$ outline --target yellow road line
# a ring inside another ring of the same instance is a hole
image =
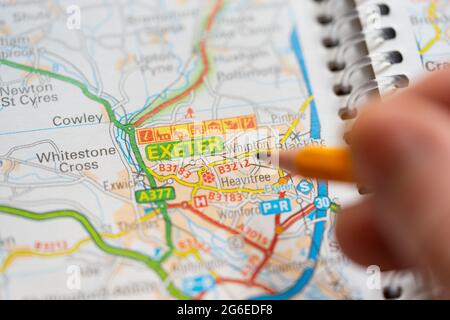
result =
[[[300,120],[300,116],[304,113],[307,107],[309,106],[313,99],[313,96],[309,96],[304,102],[300,108],[297,116],[294,120],[290,127],[286,133],[280,141],[281,143],[285,143],[294,130],[297,126]]]
[[[435,36],[419,51],[421,55],[423,55],[429,51],[435,43],[441,39],[441,31],[438,24],[436,22],[437,14],[436,16],[437,8],[437,1],[432,1],[428,10],[428,17],[432,22],[433,20],[433,27],[435,32]]]
[[[305,111],[308,106],[309,106],[313,99],[313,96],[309,96],[304,102],[300,108],[297,116],[294,120],[286,133],[280,141],[281,144],[284,144],[290,136],[300,122],[300,117]],[[278,168],[278,173],[281,178],[284,174],[283,170],[280,168]]]
[[[0,269],[0,273],[4,273],[14,260],[19,257],[32,257],[51,258],[69,255],[75,253],[81,246],[92,240],[90,238],[86,238],[81,240],[68,250],[56,252],[40,252],[27,249],[16,250],[10,253],[5,260],[2,265]]]
[[[90,236],[78,242],[68,250],[56,252],[41,252],[25,249],[15,250],[9,254],[3,263],[0,269],[0,273],[4,273],[14,260],[19,257],[38,257],[51,258],[69,255],[75,253],[83,245],[91,241]],[[171,178],[173,179],[182,185],[194,188],[195,192],[199,189],[207,190],[225,193],[243,192],[248,193],[265,193],[264,189],[235,188],[231,189],[225,189],[208,186],[203,185],[199,174],[199,183],[189,183],[182,180],[177,176],[172,174],[172,175],[163,176],[156,173],[149,168],[147,168],[159,181],[163,182]],[[302,105],[298,115],[281,141],[284,143],[298,124],[299,123],[300,115],[304,112],[311,102],[314,96],[310,96]],[[107,233],[101,235],[104,237],[110,239],[119,239],[132,230],[125,230],[115,234]],[[143,217],[138,220],[139,224],[144,222],[153,217],[159,213],[159,208]],[[251,152],[246,152],[236,157],[241,158],[249,157],[260,152],[269,151],[267,150],[258,150]],[[214,163],[209,164],[209,166],[214,166],[221,163],[225,163],[230,160],[221,160]]]
[[[172,174],[164,176],[158,174],[152,170],[153,169],[148,168],[152,175],[156,177],[160,182],[163,182],[171,178],[182,185],[189,187],[194,188],[212,191],[224,193],[234,193],[238,192],[253,193],[262,193],[265,191],[262,189],[237,188],[230,189],[226,189],[203,185],[200,180],[198,183],[192,183],[186,182],[182,180],[177,176]]]
[[[19,257],[31,257],[52,258],[70,255],[74,253],[80,249],[80,247],[86,244],[92,240],[90,237],[86,237],[73,245],[70,249],[56,252],[44,252],[34,251],[30,249],[21,249],[12,251],[7,257],[3,263],[0,269],[0,273],[4,273],[14,260]],[[125,230],[115,234],[107,233],[102,234],[102,237],[110,239],[117,239],[122,237],[128,233],[133,230]],[[154,217],[159,213],[159,209],[155,209],[155,210],[148,214],[142,217],[138,221],[138,225]]]
[[[174,250],[174,255],[176,256],[185,258],[191,255],[195,257],[195,259],[201,263],[203,261],[199,253],[199,250],[196,248],[192,248],[184,251]],[[211,270],[209,270],[210,274],[215,278],[219,277],[217,276],[219,275],[215,272]]]
[[[311,103],[313,99],[313,96],[310,96],[304,101],[299,110],[299,114],[294,120],[290,127],[286,133],[280,141],[282,143],[286,142],[289,137],[298,124],[300,120],[300,116],[305,112],[307,108]],[[235,159],[237,159],[249,157],[256,154],[264,152],[268,152],[271,151],[266,149],[264,150],[260,149],[262,150],[258,150],[251,152],[247,152],[236,156]],[[216,161],[209,164],[208,165],[209,167],[213,167],[221,164],[225,164],[230,162],[233,160],[229,159],[224,159],[222,160]]]

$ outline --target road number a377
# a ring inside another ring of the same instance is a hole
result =
[[[173,187],[163,187],[159,188],[156,188],[145,190],[138,191],[135,193],[136,199],[138,203],[150,203],[155,202],[172,200],[176,198],[175,193],[175,191]]]

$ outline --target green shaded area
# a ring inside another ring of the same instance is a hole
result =
[[[87,232],[98,248],[104,252],[112,255],[138,261],[144,263],[151,269],[157,273],[160,278],[164,281],[168,278],[167,272],[161,267],[161,263],[152,259],[140,252],[117,247],[110,245],[104,241],[102,237],[87,218],[83,214],[70,210],[62,210],[44,213],[36,213],[6,206],[0,206],[0,212],[14,216],[37,221],[41,221],[64,218],[70,218],[79,222]],[[191,298],[176,288],[172,282],[168,282],[167,289],[170,294],[176,298],[181,299],[189,299]]]

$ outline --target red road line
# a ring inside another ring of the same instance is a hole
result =
[[[259,288],[265,291],[266,293],[271,294],[275,294],[276,292],[272,289],[264,285],[259,283],[251,282],[240,279],[225,278],[219,277],[220,278],[216,278],[216,284],[221,284],[230,283],[243,285],[247,287],[252,287]],[[207,291],[202,291],[193,299],[197,300],[201,300],[205,298],[203,297],[209,292]]]
[[[315,209],[315,205],[314,204],[310,204],[303,209],[292,215],[286,220],[281,225],[281,226],[283,229],[284,230],[288,229],[294,223],[310,213]]]
[[[311,212],[315,209],[315,204],[311,204],[291,216],[280,225],[280,215],[275,216],[275,233],[270,246],[266,252],[263,260],[257,267],[254,272],[250,280],[252,282],[254,282],[264,266],[268,261],[272,255],[278,240],[279,232],[279,228],[280,226],[282,231],[283,231],[289,228],[293,224]]]
[[[249,287],[254,287],[259,288],[265,291],[270,294],[274,294],[275,292],[274,290],[262,284],[261,284],[240,279],[222,278],[217,278],[216,281],[216,283],[220,284],[221,283],[231,283],[240,284]]]
[[[275,216],[275,221],[274,236],[271,242],[270,246],[268,250],[265,254],[264,258],[255,270],[251,278],[250,277],[250,282],[253,283],[264,266],[270,258],[272,255],[278,240],[279,232],[278,228],[280,225],[280,216],[279,214]]]
[[[216,279],[216,283],[224,283],[226,282],[240,284],[244,285],[248,287],[257,287],[262,289],[271,294],[276,292],[270,288],[263,285],[255,282],[256,277],[262,268],[272,255],[276,245],[278,239],[278,235],[277,230],[280,225],[280,215],[275,216],[275,234],[270,246],[268,249],[263,248],[263,247],[251,240],[245,237],[242,238],[246,243],[260,250],[264,253],[264,259],[257,268],[249,281],[243,280],[227,278],[220,278]],[[212,224],[231,233],[236,235],[240,235],[240,232],[232,228],[222,224],[217,221],[206,215],[202,212],[194,208],[187,202],[183,202],[176,204],[168,204],[168,208],[178,208],[187,209]],[[194,299],[201,300],[206,293],[206,291],[198,294]]]
[[[203,291],[201,292],[193,298],[195,299],[193,300],[201,300],[203,299],[205,294],[209,292],[207,291]]]
[[[145,121],[152,117],[166,107],[178,101],[183,99],[189,95],[204,83],[204,79],[207,75],[209,71],[209,62],[206,50],[206,40],[202,39],[199,45],[202,61],[204,67],[198,79],[194,83],[194,84],[178,95],[162,103],[158,106],[147,113],[132,124],[136,127],[141,126]],[[223,0],[218,0],[211,14],[208,18],[206,26],[205,33],[210,32],[214,23],[214,21],[218,14],[223,4]]]
[[[175,204],[168,204],[168,208],[180,208],[187,209],[194,213],[203,219],[216,226],[224,230],[225,230],[234,235],[241,235],[241,232],[238,231],[217,221],[206,215],[202,212],[194,208],[187,202],[181,202],[183,203]],[[268,250],[257,243],[243,236],[243,240],[248,244],[260,250],[265,253]]]

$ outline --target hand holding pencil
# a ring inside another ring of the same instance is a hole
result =
[[[279,164],[294,173],[331,180],[356,181],[369,188],[373,193],[358,204],[345,210],[339,214],[337,222],[337,238],[344,252],[352,259],[361,265],[378,265],[383,270],[401,269],[407,267],[415,268],[426,276],[432,275],[433,280],[445,289],[440,296],[450,298],[450,90],[450,71],[445,71],[433,75],[416,86],[376,103],[364,107],[350,134],[350,149],[308,149],[298,152],[280,153]]]

